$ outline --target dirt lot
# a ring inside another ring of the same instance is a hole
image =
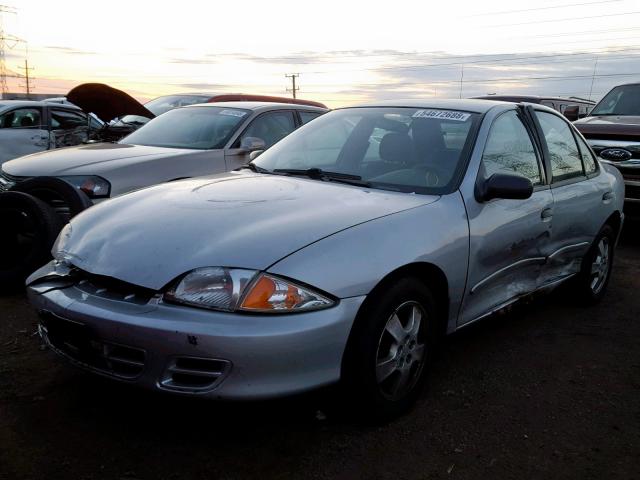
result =
[[[279,402],[226,405],[143,392],[80,372],[42,348],[35,334],[36,317],[22,296],[0,297],[0,479],[107,479],[378,478],[400,479],[463,478],[512,478],[631,479],[640,477],[640,224],[629,225],[617,253],[616,265],[607,298],[596,308],[580,308],[562,290],[506,315],[497,316],[448,339],[419,403],[410,414],[384,427],[365,427],[331,414],[318,414],[328,411],[326,395],[319,394]]]

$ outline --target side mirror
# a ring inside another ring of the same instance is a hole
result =
[[[260,138],[256,137],[245,137],[241,140],[240,149],[247,153],[266,149],[266,144],[264,140]]]
[[[255,160],[258,156],[264,152],[264,150],[253,150],[249,155],[249,161],[251,161]]]
[[[566,118],[571,121],[576,121],[579,117],[579,108],[576,104],[571,106],[567,106],[565,109],[563,113]]]
[[[487,201],[493,199],[526,199],[530,198],[533,192],[533,185],[530,180],[520,175],[502,174],[494,174],[480,186],[479,197],[480,201]]]

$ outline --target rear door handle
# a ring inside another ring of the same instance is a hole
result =
[[[543,221],[547,221],[551,219],[553,215],[553,209],[551,208],[544,208],[541,213],[541,217]]]
[[[613,199],[614,197],[613,193],[610,191],[606,192],[605,192],[602,197],[603,202],[607,202]]]

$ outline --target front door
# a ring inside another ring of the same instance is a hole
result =
[[[42,109],[30,107],[28,108],[17,108],[4,113],[0,117],[0,164],[6,161],[25,155],[49,149],[49,134],[43,121]]]
[[[527,200],[494,199],[489,201],[467,200],[467,208],[470,232],[470,248],[468,278],[459,324],[471,322],[505,305],[514,299],[537,288],[540,276],[549,251],[553,198],[549,187],[546,183],[540,153],[533,142],[532,137],[519,112],[515,109],[503,113],[494,120],[487,139],[478,176],[479,181],[485,180],[495,173],[516,174],[530,179],[534,186],[534,194]]]

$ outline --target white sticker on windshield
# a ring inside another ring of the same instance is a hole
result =
[[[446,110],[440,110],[430,109],[428,110],[419,110],[415,112],[412,116],[414,118],[433,118],[450,120],[461,121],[466,121],[472,114],[454,111]]]
[[[245,112],[237,110],[222,110],[221,112],[220,110],[220,115],[225,115],[229,116],[242,117],[247,114]]]

